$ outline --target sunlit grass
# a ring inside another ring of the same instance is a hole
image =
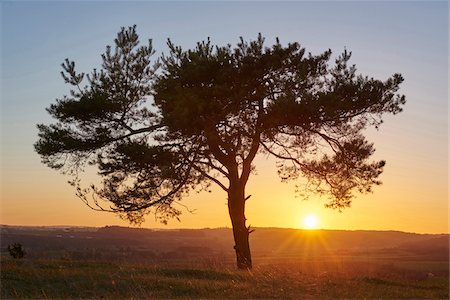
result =
[[[165,265],[51,260],[34,260],[15,261],[8,259],[2,261],[1,284],[1,298],[93,298],[97,299],[166,298],[281,298],[285,299],[312,298],[324,299],[339,298],[411,298],[444,299],[448,298],[448,275],[429,278],[405,276],[391,267],[383,272],[380,268],[370,272],[361,267],[367,263],[346,266],[327,261],[301,263],[297,262],[270,264],[258,264],[252,272],[238,271],[230,265],[217,267],[193,266],[186,267]]]

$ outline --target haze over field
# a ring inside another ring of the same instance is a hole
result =
[[[34,259],[88,259],[122,261],[137,261],[157,263],[166,262],[170,263],[212,261],[233,263],[233,242],[231,228],[177,229],[157,230],[109,226],[100,228],[90,227],[18,227],[1,225],[0,230],[2,241],[1,253],[6,254],[6,245],[16,242],[23,243],[28,256]],[[420,234],[392,231],[354,231],[332,230],[306,230],[282,228],[257,228],[251,237],[254,258],[261,264],[283,262],[314,261],[319,259],[340,260],[351,257],[375,261],[379,258],[388,258],[397,264],[402,260],[415,260],[444,262],[449,260],[449,234]],[[443,265],[441,271],[448,276],[448,266]]]
[[[247,187],[247,194],[253,195],[247,203],[246,216],[251,226],[301,228],[308,227],[304,218],[316,215],[315,228],[338,229],[398,230],[421,233],[448,233],[447,149],[448,135],[448,2],[442,2],[237,2],[135,2],[131,3],[105,2],[10,2],[0,3],[2,24],[1,57],[1,140],[1,223],[21,225],[81,225],[86,226],[129,225],[114,215],[90,211],[76,196],[73,188],[66,183],[67,178],[44,166],[32,146],[37,140],[36,124],[52,122],[44,109],[69,90],[60,77],[60,65],[66,57],[76,61],[78,70],[87,72],[100,65],[100,55],[121,27],[136,24],[142,41],[152,37],[157,54],[169,52],[165,43],[168,38],[187,49],[195,46],[195,42],[209,38],[216,44],[238,43],[239,36],[254,40],[260,31],[270,45],[278,35],[282,44],[296,41],[316,55],[330,48],[335,56],[345,49],[353,52],[351,63],[356,63],[359,73],[384,79],[399,71],[406,78],[399,91],[408,98],[404,112],[394,117],[387,117],[379,130],[367,130],[368,139],[376,144],[375,160],[385,159],[387,164],[381,178],[383,185],[375,188],[373,194],[357,196],[351,207],[341,213],[323,207],[324,200],[313,196],[306,202],[296,193],[294,184],[282,184],[277,176],[274,161],[259,155],[256,160],[257,175],[252,177]],[[226,203],[226,194],[217,188],[210,193],[192,194],[182,203],[196,212],[192,214],[182,207],[181,222],[171,221],[165,228],[194,228],[230,226]],[[150,215],[143,227],[164,227]],[[88,179],[96,180],[89,172]]]

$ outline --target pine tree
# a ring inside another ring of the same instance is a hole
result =
[[[185,50],[168,40],[169,53],[152,63],[151,57],[154,53],[151,44],[140,46],[135,26],[119,31],[114,51],[108,46],[103,56],[102,68],[86,76],[88,85],[81,87],[85,74],[76,72],[74,62],[66,60],[62,74],[65,81],[75,87],[69,96],[64,96],[46,110],[58,121],[50,125],[39,125],[39,140],[34,146],[47,165],[75,176],[71,183],[77,187],[77,195],[93,209],[116,211],[133,222],[142,222],[144,215],[152,211],[164,222],[173,217],[178,218],[180,210],[174,207],[189,191],[208,188],[214,183],[227,193],[229,214],[232,222],[238,268],[247,269],[252,267],[249,239],[250,229],[245,219],[246,185],[255,167],[252,162],[259,152],[277,158],[278,172],[282,180],[295,180],[301,177],[308,179],[308,191],[329,196],[328,207],[340,209],[350,206],[354,192],[371,192],[373,186],[381,184],[379,177],[385,165],[385,161],[369,161],[375,147],[364,138],[363,130],[370,126],[379,127],[385,113],[398,114],[405,103],[405,96],[397,94],[403,78],[399,73],[383,81],[356,74],[356,65],[348,65],[352,53],[344,51],[330,67],[331,49],[317,55],[308,54],[297,42],[284,46],[278,41],[270,47],[265,47],[263,36],[247,43],[242,38],[236,46],[213,46],[210,40],[199,42],[194,49]],[[86,164],[96,165],[103,180],[101,186],[81,187],[78,175]],[[110,208],[105,209],[102,200],[108,201]]]

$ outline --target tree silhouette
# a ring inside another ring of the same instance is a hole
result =
[[[140,46],[135,27],[122,28],[115,40],[115,49],[107,46],[100,72],[95,69],[87,78],[88,84],[82,88],[84,74],[75,72],[75,63],[67,60],[62,64],[64,81],[74,86],[70,95],[57,100],[46,110],[58,121],[50,125],[38,125],[39,135],[35,148],[48,166],[75,176],[71,183],[77,188],[77,195],[93,209],[114,211],[132,222],[142,222],[143,216],[151,211],[164,223],[171,217],[179,218],[180,210],[173,206],[191,190],[208,189],[211,184],[216,184],[227,193],[229,214],[232,222],[238,268],[252,268],[249,244],[249,233],[244,212],[246,199],[245,186],[254,169],[253,160],[259,152],[277,158],[278,172],[282,180],[308,179],[307,190],[330,196],[327,207],[341,209],[350,205],[354,191],[370,192],[372,186],[380,184],[379,178],[385,161],[368,161],[375,149],[363,136],[362,131],[369,126],[380,126],[383,113],[399,113],[406,97],[396,94],[403,79],[399,73],[383,81],[356,74],[356,66],[347,64],[352,53],[345,51],[330,65],[331,49],[319,55],[306,54],[297,42],[284,46],[278,41],[270,47],[264,47],[264,39],[260,34],[255,41],[246,42],[242,38],[236,46],[213,46],[209,40],[197,43],[196,47],[187,51],[168,40],[169,53],[152,63],[151,57],[154,53],[150,40],[148,46]],[[82,188],[78,175],[86,164],[97,165],[103,183]],[[101,203],[109,203],[108,209]]]

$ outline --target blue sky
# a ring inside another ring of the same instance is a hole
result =
[[[260,31],[265,37],[269,46],[278,35],[283,43],[297,41],[315,55],[330,48],[336,55],[346,48],[353,52],[353,61],[361,73],[383,79],[399,71],[406,77],[401,92],[407,95],[406,111],[396,117],[388,117],[379,132],[368,131],[378,150],[377,154],[394,166],[385,172],[386,178],[409,178],[404,187],[424,183],[424,189],[437,192],[430,201],[427,196],[405,199],[403,205],[416,201],[419,208],[421,201],[428,201],[440,209],[447,207],[447,190],[448,88],[448,2],[408,1],[355,2],[249,1],[188,1],[106,2],[6,1],[1,3],[1,109],[2,149],[2,221],[21,223],[24,217],[18,212],[24,207],[37,208],[56,217],[58,213],[50,211],[54,202],[44,202],[53,197],[48,191],[55,186],[64,186],[59,198],[71,198],[64,205],[77,202],[64,178],[42,165],[32,146],[37,138],[36,124],[52,122],[44,109],[68,91],[59,74],[61,64],[66,57],[75,60],[79,71],[87,72],[101,64],[100,56],[107,44],[111,44],[120,27],[136,24],[142,42],[151,37],[158,54],[167,50],[165,43],[167,38],[187,48],[208,37],[218,44],[236,43],[241,35],[246,39],[255,38]],[[37,201],[21,190],[33,181],[42,194]],[[424,208],[427,218],[431,221],[436,210],[428,211]],[[431,176],[436,179],[429,183],[422,178]]]

